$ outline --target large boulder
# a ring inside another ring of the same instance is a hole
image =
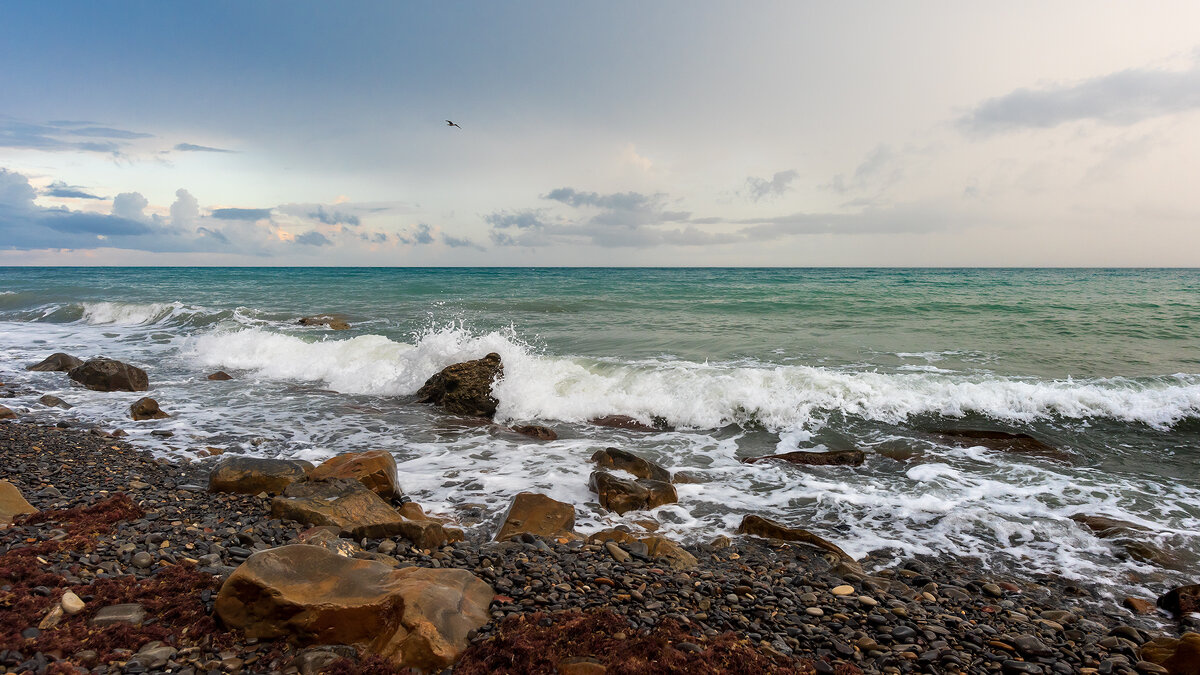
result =
[[[1200,584],[1191,584],[1174,588],[1157,599],[1157,605],[1170,612],[1177,618],[1181,618],[1189,613],[1200,612]]]
[[[1159,637],[1149,641],[1142,645],[1140,649],[1140,659],[1150,662],[1166,668],[1171,675],[1200,675],[1200,634],[1193,632],[1186,632],[1179,638]]]
[[[420,548],[432,548],[463,539],[463,531],[445,527],[441,521],[427,517],[418,506],[408,507],[406,512],[398,511],[357,480],[345,478],[333,478],[319,481],[311,480],[291,484],[285,489],[284,494],[272,500],[272,515],[277,518],[292,520],[310,525],[337,527],[342,533],[357,538],[380,538],[400,535],[412,541]]]
[[[94,358],[70,370],[67,375],[73,380],[82,384],[89,389],[100,391],[144,391],[149,389],[147,374],[142,369],[113,359],[103,358]]]
[[[350,328],[350,325],[341,315],[327,314],[308,316],[299,319],[297,323],[304,326],[315,327],[327,327],[332,330],[346,330]]]
[[[865,452],[858,450],[843,450],[841,451],[796,451],[751,458],[743,458],[742,463],[753,464],[770,460],[777,460],[795,464],[815,466],[859,466],[863,464],[865,459]]]
[[[324,480],[332,478],[345,478],[357,480],[371,490],[385,499],[391,499],[403,495],[398,482],[396,461],[390,453],[380,450],[360,452],[343,453],[324,461],[311,472],[311,480]]]
[[[740,524],[737,533],[784,541],[804,543],[834,554],[841,560],[845,562],[854,562],[853,558],[836,545],[804,529],[789,527],[775,521],[755,515],[746,515]]]
[[[676,489],[672,484],[662,481],[639,478],[634,480],[624,479],[604,471],[592,472],[589,481],[589,488],[597,493],[600,504],[606,509],[621,514],[633,510],[647,510],[678,501]]]
[[[979,446],[998,451],[1032,455],[1066,463],[1070,463],[1072,459],[1071,455],[1028,434],[989,430],[947,429],[939,429],[932,432],[952,444],[963,446]]]
[[[555,538],[565,536],[574,537],[575,511],[573,505],[556,501],[542,494],[524,492],[516,496],[495,539],[500,542],[524,533]]]
[[[454,414],[492,418],[499,403],[491,394],[492,384],[504,374],[500,355],[493,352],[480,359],[451,365],[429,378],[416,394],[418,402],[435,404]]]
[[[55,353],[38,363],[27,367],[26,370],[30,371],[53,372],[66,372],[84,364],[83,360],[65,353]]]
[[[130,407],[130,412],[133,420],[138,421],[167,418],[171,416],[159,408],[159,405],[155,399],[148,397],[144,397],[134,402]]]
[[[611,447],[595,452],[590,459],[602,468],[623,470],[639,478],[647,479],[664,482],[671,482],[671,475],[669,471],[657,464],[623,450]]]
[[[0,528],[8,527],[16,516],[26,514],[36,513],[38,510],[27,501],[16,486],[6,480],[0,480]]]
[[[469,634],[486,624],[494,592],[491,586],[466,570],[449,568],[435,569],[414,567],[394,569],[383,563],[342,557],[321,547],[297,544],[254,553],[226,580],[216,599],[215,610],[226,626],[244,631],[248,637],[260,639],[288,638],[302,644],[352,644],[391,661],[397,666],[437,673],[453,664],[467,647]]]
[[[314,467],[310,462],[298,460],[270,459],[234,456],[222,459],[212,470],[209,477],[209,491],[248,494],[271,493],[280,494],[291,484],[305,479]]]

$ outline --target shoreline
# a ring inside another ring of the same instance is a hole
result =
[[[1059,579],[994,578],[972,560],[863,559],[863,574],[837,567],[811,547],[745,536],[733,537],[728,546],[686,545],[699,564],[693,569],[672,570],[657,561],[627,556],[619,563],[603,545],[575,542],[569,545],[531,535],[501,543],[487,541],[491,535],[467,528],[467,539],[435,549],[417,549],[402,537],[361,540],[364,553],[391,556],[401,567],[464,568],[493,586],[497,594],[487,623],[472,635],[471,648],[457,668],[464,673],[500,650],[514,648],[499,623],[511,617],[536,616],[533,627],[557,626],[568,609],[611,610],[629,624],[623,640],[650,639],[650,633],[673,621],[691,655],[713,657],[715,641],[730,640],[771,663],[770,672],[817,672],[1135,672],[1140,644],[1157,635],[1176,636],[1197,626],[1192,619],[1171,625],[1162,614],[1135,615],[1104,598],[1102,587]],[[0,664],[11,669],[42,654],[42,672],[50,672],[54,654],[23,652],[82,620],[75,616],[28,639],[19,634],[43,621],[42,614],[22,615],[14,607],[44,611],[68,587],[85,599],[94,585],[145,583],[187,570],[204,590],[190,600],[211,623],[218,582],[252,553],[296,542],[308,526],[272,519],[268,498],[206,491],[210,462],[175,464],[121,441],[84,431],[10,421],[0,425],[0,478],[16,485],[33,506],[41,510],[76,508],[124,494],[145,515],[112,523],[112,533],[99,536],[90,551],[55,551],[55,542],[71,541],[70,528],[44,523],[0,530],[0,571],[22,548],[37,547],[57,585],[38,583],[24,605],[0,602],[8,631],[0,648]],[[273,642],[242,638],[213,624],[209,645],[174,646],[174,672],[220,670],[227,672],[287,672],[305,652]],[[143,633],[117,649],[111,672],[150,672],[127,666],[152,635]],[[366,672],[380,663],[354,659],[340,665],[349,672]],[[56,655],[68,663],[91,656],[74,652]],[[838,586],[851,588],[844,596],[832,593]],[[573,654],[603,659],[613,654]]]

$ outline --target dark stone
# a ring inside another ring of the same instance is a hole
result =
[[[303,317],[296,322],[302,326],[318,327],[325,326],[332,330],[346,330],[351,327],[346,320],[339,315],[327,314]]]
[[[1070,463],[1072,459],[1071,455],[1028,434],[988,430],[940,429],[931,432],[959,444],[976,445],[999,451],[1033,455],[1057,461]]]
[[[71,409],[73,406],[56,396],[47,394],[39,398],[39,402],[50,407],[56,407],[64,409]]]
[[[592,424],[598,426],[646,432],[668,431],[672,430],[670,426],[665,424],[656,424],[653,426],[645,424],[632,417],[621,415],[610,415],[588,420]]]
[[[818,466],[861,466],[865,459],[865,453],[859,450],[817,452],[813,451],[796,451],[753,458],[742,459],[743,463],[752,464],[769,460],[779,460],[795,464]]]
[[[80,383],[89,389],[100,391],[144,391],[149,389],[147,374],[140,368],[108,358],[94,358],[70,370],[67,374],[71,379]]]
[[[606,448],[593,454],[591,460],[603,468],[623,470],[640,478],[663,482],[671,482],[671,474],[663,467],[631,453],[617,448]]]
[[[223,371],[217,371],[207,376],[207,380],[218,381],[222,381],[229,380],[233,379],[231,375]]]
[[[648,509],[678,501],[677,492],[672,484],[661,481],[642,479],[630,480],[619,478],[607,472],[598,471],[592,473],[589,480],[589,488],[597,494],[601,505],[608,510],[622,514],[628,511]]]
[[[81,359],[64,353],[55,353],[38,363],[27,367],[26,370],[32,371],[49,372],[66,372],[85,363]]]
[[[133,420],[138,421],[167,418],[171,416],[160,409],[159,405],[155,399],[148,397],[144,397],[134,402],[130,407],[130,412]]]
[[[558,436],[555,431],[547,427],[539,425],[516,425],[509,428],[514,432],[540,440],[549,441],[557,440]]]
[[[1157,605],[1173,614],[1176,618],[1180,618],[1189,613],[1200,611],[1200,584],[1192,584],[1175,588],[1157,599]]]
[[[491,418],[495,413],[498,402],[491,394],[492,384],[504,374],[500,356],[496,353],[489,353],[484,358],[451,365],[429,378],[416,394],[417,402],[435,404],[454,414]]]

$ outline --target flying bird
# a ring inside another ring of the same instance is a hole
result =
[[[460,129],[462,128],[461,126],[457,124],[450,120],[446,120],[447,125],[452,127],[456,127]]]

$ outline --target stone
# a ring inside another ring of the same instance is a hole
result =
[[[831,593],[836,596],[848,596],[854,594],[854,588],[846,583],[835,587],[831,589]]]
[[[633,480],[620,478],[605,471],[592,472],[589,481],[589,488],[598,495],[600,504],[606,509],[622,514],[628,511],[652,509],[663,505],[677,502],[678,498],[675,486],[666,482],[641,478]]]
[[[144,391],[149,389],[148,377],[144,370],[116,360],[105,358],[94,358],[68,371],[68,376],[73,380],[82,384],[88,389],[100,391]]]
[[[311,480],[292,484],[286,488],[283,495],[272,500],[272,515],[277,518],[292,520],[310,525],[337,527],[340,533],[358,539],[403,536],[422,548],[433,548],[464,539],[462,531],[444,526],[442,521],[426,517],[419,505],[407,504],[398,511],[361,483],[352,479],[335,478],[319,481]]]
[[[694,568],[698,565],[697,559],[676,542],[664,537],[655,535],[639,538],[628,532],[616,529],[606,529],[594,533],[588,536],[587,542],[603,544],[639,544],[646,547],[646,556],[652,559],[665,561],[670,568],[677,571]]]
[[[342,316],[333,314],[323,314],[319,315],[313,315],[300,318],[297,322],[300,325],[312,327],[319,327],[323,326],[333,330],[346,330],[350,328],[350,324]]]
[[[216,599],[215,610],[226,626],[244,631],[247,637],[262,639],[289,638],[301,644],[355,644],[398,665],[436,673],[452,665],[467,647],[469,635],[487,623],[494,590],[486,583],[466,570],[450,568],[435,569],[415,567],[395,569],[381,563],[342,557],[316,546],[289,545],[254,553],[226,580]]]
[[[64,616],[64,612],[61,605],[53,605],[42,619],[37,626],[39,630],[47,630],[57,626]]]
[[[558,436],[555,431],[547,427],[540,425],[515,425],[510,427],[512,431],[538,440],[549,441],[557,440]]]
[[[631,561],[631,555],[625,551],[614,541],[609,541],[604,544],[605,548],[612,557],[619,563],[625,563]]]
[[[130,624],[136,626],[142,625],[146,618],[146,610],[139,604],[131,603],[108,606],[101,608],[91,620],[91,625],[99,627],[120,624]]]
[[[820,452],[812,451],[797,451],[751,458],[743,458],[742,463],[753,464],[766,461],[775,460],[796,464],[816,466],[861,466],[865,460],[865,452],[858,450]]]
[[[573,505],[556,501],[545,495],[535,493],[523,492],[516,496],[502,524],[494,539],[502,542],[523,533],[555,538],[566,536],[574,538],[575,511]]]
[[[1136,614],[1151,614],[1157,611],[1157,607],[1154,601],[1146,599],[1129,596],[1123,600],[1122,605]]]
[[[143,551],[136,553],[132,556],[131,561],[134,567],[141,569],[149,568],[153,563],[153,557],[148,552]]]
[[[12,410],[5,406],[0,405],[0,420],[11,419],[17,418],[17,414]]]
[[[427,380],[416,394],[417,402],[436,404],[452,414],[490,418],[494,416],[498,402],[491,394],[492,384],[504,374],[500,355],[493,352],[480,359],[456,364],[447,367]]]
[[[212,470],[209,477],[209,491],[245,494],[257,494],[263,492],[280,494],[292,483],[305,479],[314,466],[309,462],[297,460],[269,459],[236,456],[221,459]]]
[[[37,513],[38,509],[32,506],[23,496],[19,489],[9,481],[0,480],[0,528],[5,528],[12,524],[14,518],[19,515]]]
[[[1200,611],[1200,584],[1192,584],[1175,588],[1157,599],[1157,605],[1170,612],[1177,618],[1181,618],[1189,613]]]
[[[155,399],[148,397],[144,397],[134,402],[130,407],[130,412],[133,420],[138,421],[167,418],[171,416],[159,408],[159,404]]]
[[[213,381],[224,381],[233,379],[231,375],[223,371],[217,371],[213,373],[208,375],[206,379]]]
[[[173,647],[156,641],[145,644],[129,661],[128,664],[138,664],[150,670],[161,669],[177,654],[177,650]]]
[[[1179,638],[1159,637],[1149,641],[1141,646],[1139,655],[1142,660],[1164,667],[1173,675],[1200,675],[1200,634],[1193,632],[1186,632]]]
[[[635,418],[623,415],[610,415],[590,419],[588,423],[598,426],[645,432],[649,432],[668,431],[672,430],[670,426],[665,424],[659,425],[650,425],[643,423]]]
[[[41,404],[50,407],[55,407],[65,409],[71,409],[73,406],[62,399],[56,396],[47,393],[38,399]]]
[[[623,470],[639,478],[671,483],[671,475],[669,471],[657,464],[626,451],[611,447],[595,452],[590,459],[603,469],[612,469]]]
[[[52,372],[65,372],[84,364],[83,360],[65,353],[55,353],[38,363],[25,368],[29,371]]]
[[[575,656],[561,659],[556,665],[556,671],[558,675],[605,675],[607,671],[606,667],[597,658],[589,656]]]
[[[65,591],[61,599],[60,603],[64,611],[68,615],[75,615],[79,613],[84,609],[86,605],[78,595],[71,591]]]
[[[855,561],[839,547],[832,543],[804,529],[788,527],[772,520],[751,514],[744,517],[737,531],[739,533],[766,538],[792,542],[801,542],[835,554],[843,561],[851,563]]]
[[[1028,434],[988,430],[941,429],[931,432],[957,445],[980,446],[999,451],[1033,455],[1061,462],[1070,463],[1072,459],[1071,455]]]
[[[340,454],[321,463],[310,474],[311,480],[324,480],[332,478],[344,478],[357,480],[384,499],[399,498],[403,493],[398,483],[396,462],[392,454],[381,450],[369,450],[371,451],[346,453]]]

